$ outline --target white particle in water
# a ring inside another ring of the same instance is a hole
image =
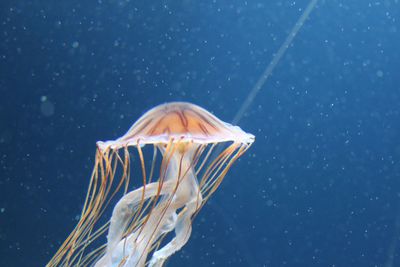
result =
[[[49,117],[53,115],[55,110],[54,104],[51,102],[46,98],[45,99],[41,99],[40,110],[43,116]]]

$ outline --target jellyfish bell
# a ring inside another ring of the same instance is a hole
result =
[[[97,143],[96,161],[80,220],[73,231],[47,266],[162,266],[167,259],[186,244],[192,231],[192,221],[203,205],[219,186],[231,166],[250,146],[254,140],[254,136],[243,131],[238,127],[222,121],[201,107],[189,103],[179,102],[172,102],[155,107],[146,113],[121,137],[115,140]],[[106,219],[108,208],[112,202],[116,201],[110,220]],[[143,149],[145,145],[153,148],[153,155],[148,157]]]
[[[183,102],[173,102],[160,105],[148,111],[130,128],[126,134],[116,140],[96,143],[102,151],[110,147],[114,149],[129,145],[136,145],[137,143],[146,144],[168,144],[173,138],[173,142],[190,142],[202,144],[231,141],[251,144],[254,140],[254,136],[243,131],[238,127],[222,121],[206,110],[194,104]]]

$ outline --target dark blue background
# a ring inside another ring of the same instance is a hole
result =
[[[123,134],[142,113],[160,103],[176,100],[188,101],[201,105],[226,121],[230,121],[309,1],[227,1],[217,0],[147,1],[111,0],[83,1],[4,1],[0,6],[0,266],[44,266],[77,221],[93,165],[96,141],[115,138]],[[320,1],[239,125],[256,136],[255,144],[232,169],[217,192],[196,219],[192,236],[188,244],[168,262],[168,266],[399,266],[400,202],[400,51],[400,3],[396,0],[374,1]]]

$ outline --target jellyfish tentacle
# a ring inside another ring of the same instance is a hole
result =
[[[176,192],[173,202],[173,206],[176,210],[183,207],[183,209],[179,212],[178,217],[174,226],[175,232],[175,237],[168,243],[153,253],[150,261],[148,267],[156,267],[163,266],[164,262],[173,254],[181,249],[187,242],[191,234],[192,228],[192,216],[196,213],[197,209],[202,205],[203,198],[199,188],[195,172],[190,163],[185,160],[182,160],[179,169],[185,170],[182,178],[180,182],[180,187]],[[191,155],[186,158],[191,158]],[[181,159],[184,159],[183,155]]]
[[[196,197],[197,198],[192,199],[179,214],[175,227],[175,236],[170,242],[160,249],[154,252],[148,266],[151,267],[162,267],[165,261],[173,254],[181,249],[187,242],[191,234],[192,228],[192,215],[196,212],[200,198]]]
[[[131,234],[127,239],[127,243],[132,245],[127,254],[127,260],[126,264],[121,266],[144,266],[147,259],[148,254],[152,248],[152,244],[164,233],[171,231],[175,228],[176,220],[173,219],[177,218],[175,212],[178,207],[173,203],[163,203],[154,208],[151,218],[145,223],[141,229]]]
[[[135,212],[135,208],[142,202],[148,199],[157,195],[162,195],[167,193],[171,191],[174,185],[173,183],[165,181],[159,193],[159,182],[155,182],[147,185],[145,190],[143,194],[144,187],[142,187],[128,193],[118,201],[113,211],[112,217],[111,217],[109,230],[107,238],[107,250],[102,260],[99,260],[97,266],[103,266],[112,260],[113,254],[117,254],[115,250],[121,241],[126,228]]]

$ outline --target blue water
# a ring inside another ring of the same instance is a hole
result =
[[[309,1],[239,1],[205,0],[161,1],[147,0],[43,1],[1,1],[0,15],[0,266],[44,266],[73,227],[81,209],[94,161],[95,141],[120,137],[141,114],[160,103],[179,100],[193,102],[209,110],[225,121],[230,121]],[[191,239],[184,249],[171,258],[166,266],[336,266],[380,266],[385,267],[400,266],[400,51],[400,2],[396,0],[374,1],[325,1],[321,0],[238,125],[256,136],[256,141],[249,151],[234,165],[221,186],[195,220]]]

